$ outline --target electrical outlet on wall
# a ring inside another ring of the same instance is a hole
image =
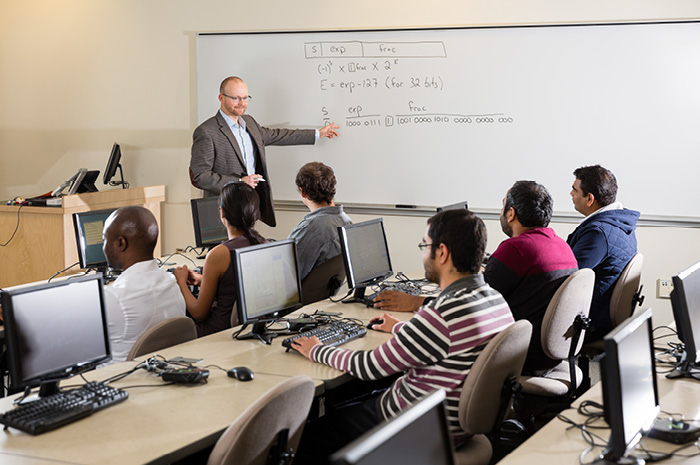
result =
[[[670,299],[670,294],[673,289],[673,283],[671,279],[659,278],[657,280],[656,293],[656,297],[662,299]]]

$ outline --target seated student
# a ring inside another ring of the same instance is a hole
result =
[[[110,267],[123,271],[111,285],[104,288],[108,327],[113,357],[112,362],[125,361],[127,356],[133,345],[142,333],[155,324],[165,319],[185,315],[185,302],[172,275],[159,267],[153,255],[158,238],[158,226],[154,215],[144,207],[136,206],[121,207],[112,213],[105,223],[103,231],[104,242],[103,247],[104,253]]]
[[[337,227],[351,224],[351,220],[343,211],[342,205],[335,206],[334,202],[336,179],[332,168],[320,162],[313,162],[303,165],[296,177],[296,184],[303,202],[310,211],[299,224],[290,234],[289,239],[296,239],[299,275],[302,281],[312,269],[322,264],[341,253]]]
[[[616,202],[617,182],[613,173],[599,165],[579,167],[574,172],[575,179],[570,192],[575,209],[585,217],[577,228],[568,236],[567,241],[577,259],[580,268],[591,268],[595,273],[596,280],[590,313],[592,324],[585,336],[586,342],[599,340],[613,328],[609,310],[610,301],[615,284],[625,267],[637,252],[636,225],[640,215],[638,211],[623,208],[622,203]]]
[[[545,187],[533,181],[517,181],[508,191],[504,199],[500,219],[503,232],[510,237],[501,243],[491,256],[484,273],[484,278],[492,287],[500,292],[508,303],[516,320],[526,319],[532,323],[533,331],[523,371],[527,373],[538,373],[554,367],[559,362],[546,357],[541,342],[541,325],[548,305],[558,288],[569,275],[578,269],[577,261],[567,243],[548,227],[553,212],[553,200]]]
[[[305,427],[296,461],[306,464],[327,463],[327,456],[380,422],[395,416],[416,401],[425,393],[438,388],[445,389],[447,393],[447,408],[450,430],[456,443],[467,438],[459,424],[458,407],[462,387],[472,364],[488,341],[514,321],[510,310],[501,295],[487,284],[479,272],[486,245],[486,229],[482,220],[467,210],[446,210],[430,218],[421,245],[426,278],[439,285],[442,291],[437,298],[419,310],[411,320],[403,323],[386,313],[380,316],[384,321],[374,329],[394,334],[392,338],[374,350],[365,351],[325,346],[316,337],[296,339],[295,349],[312,361],[325,364],[349,373],[363,380],[379,379],[398,373],[404,373],[388,390],[364,402],[335,410]]]
[[[533,333],[523,371],[527,373],[541,372],[555,366],[558,362],[547,357],[542,347],[540,338],[542,321],[548,305],[554,294],[566,277],[578,269],[576,258],[567,243],[548,227],[553,212],[553,200],[545,187],[533,181],[518,181],[506,192],[500,217],[502,230],[509,238],[503,241],[492,255],[485,269],[484,278],[487,283],[502,294],[509,306],[516,320],[526,319],[533,324]],[[390,310],[412,310],[423,303],[423,297],[404,294],[393,291],[386,291],[376,297],[375,307]]]
[[[197,334],[199,338],[231,327],[231,315],[236,296],[235,281],[231,251],[240,248],[265,242],[264,238],[253,228],[260,215],[258,194],[245,183],[229,183],[222,188],[219,198],[221,220],[227,230],[228,240],[210,250],[206,257],[202,274],[189,270],[186,266],[178,267],[174,272],[177,282],[185,299],[188,312],[196,321]],[[188,283],[200,286],[199,294],[196,299],[189,290]]]

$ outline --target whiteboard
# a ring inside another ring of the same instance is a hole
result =
[[[517,179],[533,179],[547,186],[555,200],[555,212],[574,212],[569,193],[575,167],[599,163],[617,174],[620,202],[647,215],[698,217],[700,213],[693,191],[700,166],[700,22],[362,31],[199,34],[197,40],[197,87],[199,123],[216,114],[219,82],[234,74],[245,79],[252,97],[247,111],[266,127],[319,128],[332,121],[339,125],[340,138],[319,141],[316,146],[268,147],[269,178],[276,200],[299,200],[293,179],[300,165],[318,159],[334,168],[338,182],[336,199],[342,203],[395,204],[439,206],[467,200],[472,208],[499,208],[506,189]]]

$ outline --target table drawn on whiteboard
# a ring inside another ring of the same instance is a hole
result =
[[[358,74],[363,75],[353,79],[323,77],[319,82],[319,87],[322,92],[339,90],[350,94],[365,89],[369,91],[424,89],[442,91],[446,83],[441,74],[412,74],[405,76],[398,74],[403,63],[399,59],[421,59],[430,60],[447,58],[447,49],[443,41],[388,42],[345,41],[320,42],[304,43],[305,59],[332,58],[342,58],[342,61],[326,60],[316,64],[316,72],[323,76]],[[451,124],[457,125],[486,124],[510,124],[514,122],[514,117],[499,112],[487,113],[443,111],[429,111],[428,105],[417,103],[410,99],[407,103],[409,113],[378,112],[374,111],[370,114],[362,114],[363,107],[359,104],[348,107],[343,127],[348,128],[391,127],[396,125]],[[326,105],[321,110],[325,121],[332,121]],[[376,61],[377,57],[392,57],[393,60]],[[385,76],[380,75],[387,72],[395,73]]]

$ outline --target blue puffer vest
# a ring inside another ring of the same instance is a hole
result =
[[[636,225],[640,215],[638,211],[623,209],[615,209],[594,214],[582,222],[567,238],[567,243],[571,246],[580,268],[590,268],[594,270],[596,276],[596,280],[590,314],[594,327],[586,333],[586,340],[590,341],[600,339],[613,328],[609,313],[609,304],[614,285],[626,265],[637,252],[637,242],[635,233]]]

